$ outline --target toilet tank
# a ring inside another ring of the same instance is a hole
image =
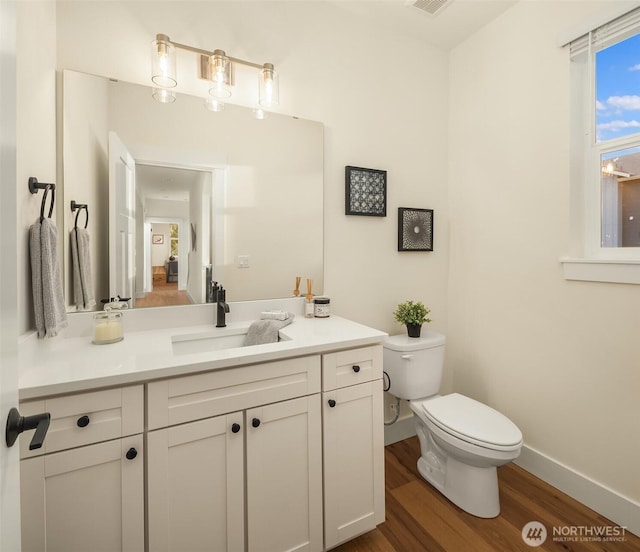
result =
[[[440,388],[443,369],[445,343],[446,339],[444,335],[429,330],[423,331],[420,338],[410,338],[406,334],[390,336],[383,344],[383,369],[388,378],[388,391],[398,398],[409,400],[428,397],[437,394]]]

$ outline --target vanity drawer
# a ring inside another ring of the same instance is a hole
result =
[[[323,370],[323,391],[332,390],[382,378],[382,345],[371,346],[325,354],[322,356]]]
[[[48,411],[51,415],[51,421],[42,448],[33,451],[29,451],[29,444],[33,436],[33,431],[24,432],[19,438],[21,459],[131,435],[144,432],[144,394],[142,385],[137,385],[100,391],[22,402],[19,408],[21,416],[33,415]]]
[[[148,430],[152,430],[201,419],[320,392],[320,355],[310,356],[226,369],[222,369],[200,374],[175,378],[149,383],[147,388]]]

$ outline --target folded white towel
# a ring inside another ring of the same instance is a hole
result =
[[[277,310],[271,311],[265,311],[261,312],[261,320],[267,320],[271,319],[274,320],[285,320],[289,317],[289,313],[285,311]]]
[[[291,313],[288,313],[288,318],[284,320],[261,320],[255,321],[250,325],[243,345],[247,346],[278,342],[278,334],[279,330],[292,323],[295,315]]]
[[[60,329],[67,326],[67,318],[64,300],[62,283],[58,259],[57,240],[57,231],[54,222],[47,217],[42,220],[38,219],[30,228],[30,253],[32,277],[32,287],[36,328],[39,338],[56,336]]]
[[[74,298],[74,302],[78,310],[89,310],[96,304],[91,269],[89,232],[83,228],[75,228],[71,230],[70,236],[72,263],[72,274]]]

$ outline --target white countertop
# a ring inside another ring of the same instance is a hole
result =
[[[43,340],[30,339],[21,344],[19,353],[20,381],[19,388],[20,400],[141,382],[162,378],[262,362],[379,343],[387,337],[386,333],[333,315],[328,318],[305,318],[297,314],[293,323],[280,330],[281,342],[190,354],[175,354],[172,347],[172,336],[216,331],[214,324],[126,332],[124,341],[106,345],[93,345],[90,337],[68,337]],[[240,322],[230,322],[225,330],[249,326],[251,320]]]

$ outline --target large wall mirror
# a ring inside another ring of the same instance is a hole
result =
[[[296,276],[313,279],[313,293],[323,293],[323,124],[271,112],[263,121],[256,118],[251,109],[227,104],[222,112],[207,111],[204,98],[178,94],[175,102],[166,105],[153,100],[151,88],[72,71],[62,71],[62,147],[64,222],[67,237],[77,220],[70,208],[71,201],[88,206],[87,230],[90,237],[90,262],[97,309],[102,309],[101,300],[112,296],[131,297],[131,306],[142,307],[206,302],[208,277],[225,285],[228,301],[243,301],[291,296]],[[68,311],[76,311],[69,249],[64,241],[65,283]],[[79,224],[86,224],[83,212]]]

